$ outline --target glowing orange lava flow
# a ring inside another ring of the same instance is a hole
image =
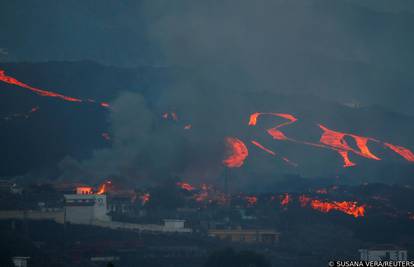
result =
[[[358,206],[356,202],[345,201],[339,202],[335,201],[331,202],[325,202],[318,200],[312,200],[310,204],[310,206],[314,209],[322,212],[327,213],[333,210],[337,210],[347,214],[350,215],[354,216],[356,218],[364,216],[365,212],[365,205]]]
[[[413,152],[412,152],[408,149],[404,147],[390,144],[391,143],[384,143],[384,145],[392,150],[407,160],[407,161],[414,162],[414,156]]]
[[[289,139],[284,133],[279,130],[278,129],[282,127],[293,123],[297,121],[297,117],[296,119],[293,115],[282,113],[263,113],[257,112],[250,115],[249,126],[256,126],[259,116],[264,115],[270,115],[284,118],[288,120],[289,121],[280,124],[272,128],[266,130],[274,139],[279,140],[289,140]]]
[[[285,195],[281,197],[281,204],[282,206],[286,206],[291,202],[291,198],[289,194],[287,192]]]
[[[178,186],[183,189],[187,191],[191,191],[195,190],[195,187],[194,187],[188,183],[182,182],[178,182],[177,185]]]
[[[317,124],[323,132],[318,143],[298,140],[288,137],[278,129],[282,127],[296,122],[298,119],[292,115],[284,113],[257,112],[250,115],[248,126],[256,126],[260,116],[265,115],[269,115],[283,118],[289,120],[272,128],[267,129],[266,132],[276,140],[281,140],[294,142],[299,144],[303,144],[315,147],[334,150],[342,157],[344,163],[342,167],[349,167],[357,165],[348,157],[350,152],[363,157],[374,160],[382,160],[371,152],[368,146],[368,142],[382,143],[382,142],[370,137],[366,137],[332,130],[321,124]],[[398,154],[408,161],[414,162],[414,153],[408,149],[401,146],[394,145],[387,143],[383,143],[384,145]],[[276,154],[256,141],[252,141],[253,144],[270,154],[274,156]],[[356,144],[356,148],[352,148],[345,140],[346,136],[352,138]],[[294,166],[298,165],[290,161],[287,158],[282,158],[288,163],[292,164]]]
[[[27,89],[41,96],[58,98],[66,101],[73,102],[85,102],[81,99],[72,97],[49,91],[33,87],[29,85],[19,81],[16,79],[5,74],[5,71],[0,69],[0,81]],[[109,103],[103,102],[99,104],[104,107],[109,107]],[[90,102],[94,102],[93,99],[92,101],[88,101]]]
[[[237,168],[242,166],[244,162],[248,155],[248,150],[244,142],[237,138],[233,137],[228,137],[224,140],[226,141],[226,145],[228,148],[230,152],[230,154],[227,158],[222,161],[224,165],[225,165],[230,168]]]
[[[349,167],[356,166],[356,164],[349,159],[349,155],[348,151],[338,150],[336,151],[340,154],[343,159],[344,163],[343,167]]]
[[[338,153],[343,157],[344,161],[346,167],[356,165],[349,160],[347,152],[352,152],[363,157],[376,160],[380,160],[381,159],[371,153],[367,145],[368,141],[372,141],[379,142],[372,138],[364,137],[340,132],[329,129],[320,124],[318,125],[323,131],[322,135],[319,142],[333,148],[337,149]],[[359,150],[356,150],[349,146],[345,139],[343,139],[347,136],[352,137],[356,142],[357,146]]]
[[[260,143],[254,140],[252,141],[251,142],[251,143],[263,150],[268,153],[274,156],[276,156],[276,153],[260,144]]]

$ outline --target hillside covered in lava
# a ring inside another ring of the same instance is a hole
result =
[[[17,176],[26,175],[27,179],[66,179],[98,181],[108,177],[123,179],[127,182],[150,184],[176,175],[197,183],[208,182],[221,184],[225,175],[238,182],[239,189],[252,188],[259,191],[291,175],[312,178],[324,178],[345,183],[376,182],[412,184],[411,175],[414,169],[412,152],[414,143],[410,138],[414,133],[414,117],[389,111],[379,106],[357,106],[344,102],[335,102],[311,95],[274,93],[256,88],[256,92],[235,90],[222,83],[206,83],[202,71],[196,68],[160,67],[116,68],[86,61],[80,62],[18,63],[2,63],[3,78],[0,84],[1,94],[1,145],[4,149],[2,176]],[[240,140],[245,147],[244,161],[226,171],[224,161],[234,152],[227,142],[229,137]],[[187,85],[182,83],[183,77],[191,77]],[[204,84],[195,90],[190,86]],[[336,141],[333,133],[341,136]]]

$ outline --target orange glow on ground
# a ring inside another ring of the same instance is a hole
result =
[[[354,216],[355,218],[362,217],[365,215],[365,205],[359,206],[358,207],[357,202],[344,201],[340,202],[334,201],[332,202],[316,200],[312,200],[310,204],[313,209],[326,213],[327,213],[333,210],[337,210],[347,214],[350,215]]]
[[[227,158],[223,160],[223,164],[227,166],[229,168],[237,168],[242,166],[244,162],[248,155],[248,150],[244,142],[237,138],[231,137],[227,137],[225,140],[230,155]]]
[[[194,187],[188,183],[182,182],[178,182],[177,185],[181,188],[187,191],[191,191],[195,190],[195,187]]]
[[[291,202],[291,198],[289,194],[287,193],[285,193],[285,195],[281,197],[281,204],[282,206],[286,206]]]

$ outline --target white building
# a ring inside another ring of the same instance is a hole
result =
[[[176,230],[178,231],[185,228],[184,224],[185,222],[185,220],[173,219],[164,219],[164,228],[167,230],[173,231]]]
[[[65,201],[65,221],[76,224],[92,224],[96,221],[110,221],[110,218],[107,214],[108,210],[107,205],[107,200],[106,195],[88,194],[70,194],[64,195]]]
[[[13,265],[16,267],[27,267],[27,261],[31,258],[29,257],[25,257],[17,256],[12,258]]]
[[[383,261],[387,260],[396,261],[406,261],[407,259],[407,250],[402,249],[392,245],[384,245],[366,249],[359,249],[361,260],[366,261],[378,261],[383,260]]]

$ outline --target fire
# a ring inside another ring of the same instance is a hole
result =
[[[151,197],[149,193],[144,193],[144,194],[140,196],[141,204],[144,205],[150,201],[150,197]]]
[[[84,195],[87,194],[92,194],[93,192],[92,188],[88,186],[79,186],[81,187],[77,187],[76,190],[76,194]]]
[[[0,81],[2,81],[9,84],[18,86],[22,88],[24,88],[33,92],[38,95],[48,97],[58,98],[66,101],[73,102],[84,102],[84,100],[78,98],[67,96],[57,93],[37,88],[24,83],[10,76],[6,75],[5,71],[0,69]],[[103,102],[99,104],[104,107],[109,107],[109,103]]]
[[[361,217],[365,215],[365,205],[358,206],[357,202],[345,201],[339,202],[335,201],[331,202],[325,201],[325,202],[318,200],[312,200],[310,204],[310,206],[314,209],[322,212],[327,213],[333,210],[337,210],[347,214],[350,215],[354,216],[356,218]]]
[[[287,193],[285,193],[285,195],[281,197],[281,204],[282,206],[286,206],[291,202],[291,198],[289,194]]]
[[[178,182],[177,185],[181,188],[187,191],[191,191],[195,190],[195,187],[194,187],[188,183],[182,182]]]
[[[107,181],[103,183],[99,186],[99,187],[98,191],[95,193],[99,195],[107,193],[108,189],[108,186],[112,184],[112,182],[111,181]]]
[[[248,150],[244,142],[237,138],[233,137],[228,137],[225,139],[228,149],[230,150],[230,154],[227,158],[222,161],[228,168],[237,168],[242,166],[244,162],[248,155]]]
[[[366,205],[358,205],[358,203],[354,201],[322,201],[317,199],[313,199],[305,195],[300,195],[299,200],[300,206],[303,208],[309,205],[312,209],[327,213],[333,210],[336,210],[352,216],[356,218],[365,216],[365,209]],[[325,190],[321,191],[325,193]]]

